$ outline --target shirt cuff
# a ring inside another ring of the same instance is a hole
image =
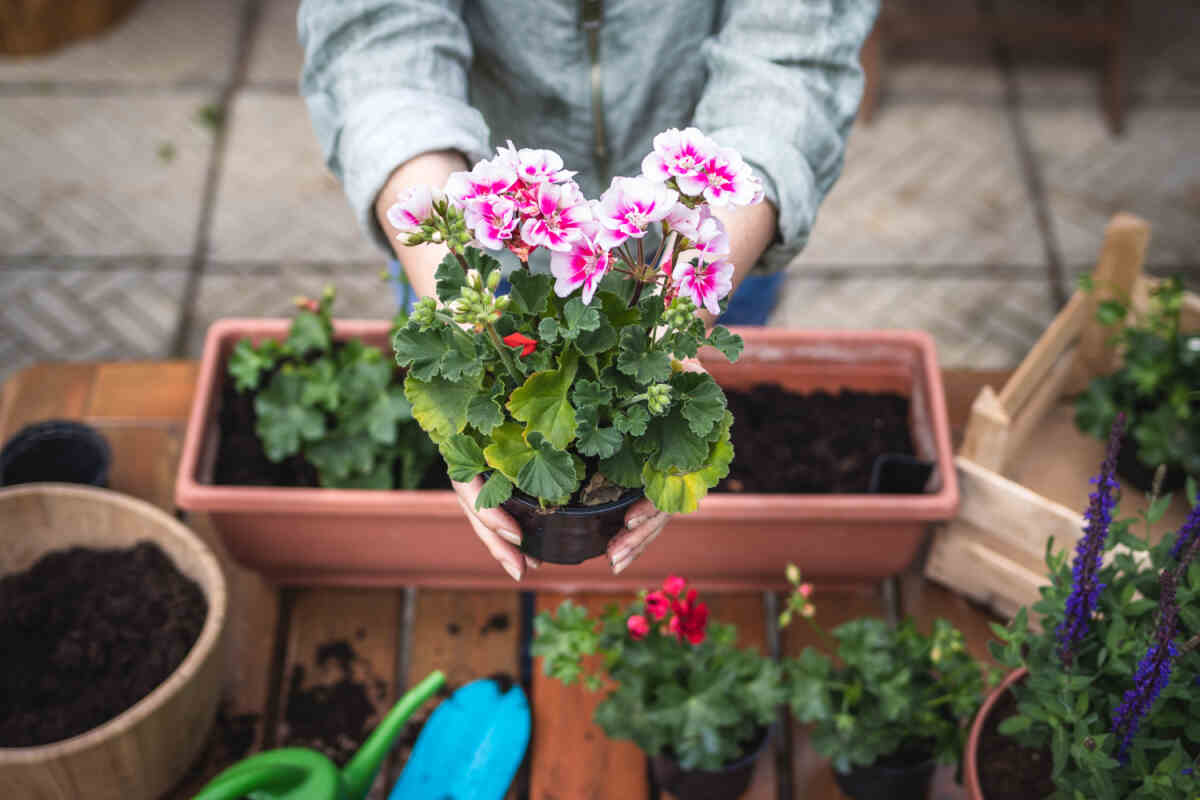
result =
[[[361,225],[376,244],[390,256],[393,250],[375,215],[375,204],[379,193],[395,169],[412,158],[423,153],[442,150],[458,150],[471,163],[487,157],[490,151],[488,126],[478,111],[463,102],[423,92],[399,89],[375,90],[358,100],[348,111],[335,147],[345,193]]]

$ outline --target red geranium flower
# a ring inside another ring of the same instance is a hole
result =
[[[697,592],[693,589],[688,592],[686,598],[682,600],[677,599],[672,601],[671,608],[674,614],[668,625],[668,630],[675,635],[678,640],[682,641],[686,638],[691,644],[697,645],[703,642],[706,637],[706,627],[708,616],[708,608],[706,604],[696,602]]]
[[[686,585],[685,579],[679,576],[671,575],[664,581],[663,590],[666,595],[673,597],[678,595],[682,592]]]
[[[525,336],[517,331],[504,337],[502,342],[511,347],[522,347],[519,357],[526,357],[535,351],[537,346],[537,341]]]
[[[641,615],[631,615],[627,621],[627,627],[631,637],[635,640],[641,640],[649,633],[650,627],[646,618]]]
[[[648,614],[656,620],[662,620],[668,612],[670,603],[666,596],[660,591],[653,591],[648,594],[645,600],[645,607]]]

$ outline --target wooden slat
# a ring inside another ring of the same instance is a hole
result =
[[[794,797],[812,800],[841,800],[843,796],[836,786],[829,762],[814,751],[809,742],[806,727],[793,723],[792,734],[792,776]],[[825,591],[818,586],[812,598],[817,610],[816,619],[827,632],[843,623],[864,616],[884,617],[884,606],[878,587],[846,588]],[[782,654],[786,657],[796,657],[809,645],[829,654],[830,648],[803,619],[794,621],[781,635]]]
[[[199,365],[196,361],[151,361],[145,362],[115,362],[99,364],[96,368],[95,385],[85,415],[91,419],[136,419],[140,424],[155,421],[185,421],[189,413]]]
[[[90,398],[97,368],[97,364],[73,362],[69,363],[38,363],[22,369],[8,379],[0,396],[0,437],[6,439],[30,423],[53,418],[77,419],[83,416]]]
[[[1132,296],[1135,283],[1141,271],[1150,235],[1150,226],[1146,221],[1127,213],[1118,213],[1107,224],[1098,262],[1093,274],[1095,287],[1087,296],[1086,320],[1094,320],[1099,304],[1108,299],[1115,298],[1126,301]],[[1080,336],[1079,357],[1081,364],[1092,374],[1106,374],[1116,366],[1116,350],[1110,342],[1111,332],[1103,326],[1093,323],[1084,326]]]
[[[985,386],[981,391],[972,405],[960,453],[991,470],[1001,471],[1009,455],[1008,439],[1011,426],[1011,418],[1000,402],[998,397],[991,386]]]
[[[649,796],[643,752],[632,742],[610,740],[592,720],[592,713],[603,695],[590,692],[578,685],[567,687],[543,674],[540,662],[535,662],[532,688],[533,736],[530,770],[530,800],[646,800]],[[600,613],[609,603],[626,604],[631,600],[629,595],[584,594],[571,598],[594,613]],[[540,592],[536,599],[536,612],[556,609],[567,595]]]
[[[365,726],[363,739],[397,699],[396,675],[404,596],[400,590],[307,589],[297,591],[291,610],[278,707],[280,711],[276,740],[277,746],[316,746],[329,752],[335,752],[334,742],[303,739],[289,721],[298,711],[301,696],[317,687],[333,688],[344,682],[361,686],[362,694],[374,710]],[[352,648],[354,659],[347,675],[334,660],[318,663],[318,652],[324,646],[344,644]],[[382,769],[369,796],[373,800],[386,797],[391,788]],[[327,709],[322,705],[317,710],[327,716],[346,712],[346,707],[330,702]],[[362,742],[346,742],[342,749],[347,755]]]
[[[182,444],[182,432],[179,428],[96,425],[97,429],[109,443],[112,453],[109,488],[147,501],[169,512],[173,512],[175,475]]]
[[[1021,413],[1031,395],[1042,383],[1047,374],[1078,337],[1088,318],[1089,302],[1087,293],[1080,290],[1075,292],[1066,306],[1055,318],[1004,386],[999,395],[999,402],[1010,416],[1015,417]]]

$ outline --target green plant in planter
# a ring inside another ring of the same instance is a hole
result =
[[[609,737],[631,739],[650,756],[668,752],[687,770],[716,770],[741,757],[774,718],[783,699],[781,666],[755,651],[736,647],[735,627],[708,621],[708,606],[698,600],[696,590],[687,590],[683,578],[671,576],[658,591],[647,592],[625,610],[611,605],[599,619],[568,600],[553,614],[544,611],[535,618],[531,655],[542,658],[545,673],[570,685],[581,679],[594,691],[609,682],[611,689],[595,711],[595,720]],[[600,673],[586,673],[583,659],[596,653],[604,657]]]
[[[706,343],[734,361],[743,349],[741,339],[719,325],[708,332],[696,309],[718,313],[731,286],[728,237],[708,206],[749,204],[761,200],[761,186],[735,151],[719,147],[694,129],[661,133],[643,165],[643,177],[617,178],[599,200],[588,202],[552,151],[501,148],[497,157],[450,177],[443,194],[421,186],[405,192],[388,213],[406,244],[442,243],[450,250],[436,272],[437,298],[424,298],[392,340],[398,364],[410,370],[404,386],[416,419],[437,444],[454,481],[489,475],[476,504],[481,507],[499,506],[516,488],[547,506],[602,504],[638,488],[663,512],[690,512],[727,472],[733,453],[725,394],[708,374],[682,366]],[[513,251],[524,263],[507,278],[512,291],[501,295],[501,264],[484,249]],[[531,270],[527,256],[540,246],[550,251],[550,275]],[[662,235],[652,256],[643,245],[648,232]]]
[[[327,287],[320,300],[299,299],[288,337],[282,342],[266,338],[256,346],[247,338],[236,343],[227,368],[238,392],[255,392],[256,433],[268,459],[277,463],[298,454],[316,468],[322,487],[372,489],[417,488],[437,455],[433,444],[413,419],[412,410],[390,359],[379,349],[356,339],[335,343],[330,311],[336,292]],[[393,465],[400,459],[399,486],[395,485]]]
[[[794,588],[780,619],[780,626],[790,625],[795,617],[803,618],[835,650],[838,663],[810,646],[786,664],[789,705],[797,721],[815,724],[809,736],[815,750],[831,760],[833,768],[844,775],[859,767],[894,761],[909,766],[932,758],[943,764],[958,764],[966,741],[962,721],[974,716],[989,680],[982,665],[966,651],[962,634],[944,619],[935,619],[931,635],[922,634],[909,619],[894,628],[881,619],[863,618],[847,622],[827,633],[816,621],[811,584],[801,583],[799,570],[789,565],[788,576]]]
[[[1007,628],[992,626],[1003,644],[992,643],[994,656],[1010,668],[1027,667],[1029,676],[1012,687],[1019,711],[1001,723],[998,729],[1028,748],[1050,752],[1055,800],[1179,799],[1200,796],[1200,508],[1196,504],[1196,483],[1188,482],[1193,509],[1179,532],[1151,545],[1148,533],[1169,506],[1170,496],[1155,498],[1143,516],[1147,537],[1133,533],[1134,519],[1114,520],[1119,488],[1113,475],[1124,421],[1119,414],[1112,430],[1109,449],[1086,513],[1087,525],[1070,564],[1067,553],[1054,554],[1048,545],[1046,558],[1051,582],[1032,609],[1041,615],[1041,631],[1030,631],[1024,607]]]
[[[1180,330],[1180,315],[1184,293],[1180,278],[1164,279],[1151,291],[1150,309],[1141,317],[1135,316],[1128,298],[1106,300],[1098,305],[1097,318],[1101,323],[1115,329],[1114,337],[1119,344],[1124,364],[1115,374],[1094,378],[1076,403],[1076,424],[1082,431],[1104,441],[1118,413],[1126,415],[1129,431],[1138,447],[1138,459],[1151,471],[1162,463],[1180,469],[1187,475],[1200,476],[1200,334],[1184,335]],[[1089,291],[1094,287],[1086,275],[1080,284]]]

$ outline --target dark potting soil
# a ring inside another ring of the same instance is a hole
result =
[[[762,493],[867,493],[874,463],[883,454],[915,455],[909,424],[909,398],[892,393],[873,393],[843,390],[835,395],[821,390],[806,394],[792,393],[775,384],[763,384],[746,391],[727,390],[728,407],[734,416],[732,431],[735,453],[728,477],[719,484],[716,491]]]
[[[238,393],[231,377],[224,375],[220,411],[218,415],[219,438],[213,476],[214,485],[297,487],[316,487],[320,485],[316,468],[298,454],[276,463],[268,459],[255,431],[257,419],[254,404],[255,392]],[[441,457],[434,459],[419,488],[424,489],[447,489],[451,486]],[[398,458],[393,468],[399,485],[400,462]]]
[[[1022,747],[1013,739],[998,732],[998,727],[1003,721],[1016,713],[1016,700],[1007,691],[997,702],[986,721],[980,740],[977,760],[981,785],[988,800],[1038,800],[1049,796],[1056,790],[1051,778],[1052,760],[1049,752]]]
[[[146,542],[127,549],[72,548],[47,554],[27,571],[0,579],[0,641],[6,656],[0,660],[0,747],[35,747],[71,737],[103,724],[135,704],[163,682],[184,659],[200,635],[207,613],[207,603],[200,586],[182,574],[157,545]]]

